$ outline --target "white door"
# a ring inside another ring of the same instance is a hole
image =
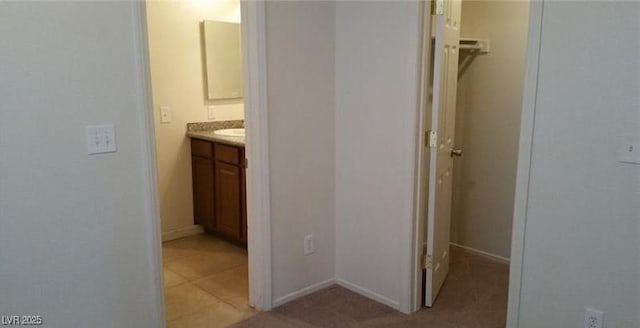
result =
[[[431,130],[434,137],[430,138],[429,163],[428,196],[427,209],[425,306],[432,306],[449,271],[449,249],[451,212],[453,156],[462,154],[454,149],[454,136],[459,48],[461,7],[461,0],[435,0],[432,9],[432,35],[435,41],[433,49],[432,90]]]

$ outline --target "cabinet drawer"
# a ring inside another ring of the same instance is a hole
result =
[[[211,142],[195,139],[191,139],[191,152],[193,156],[195,156],[207,158],[212,158],[213,154],[213,145]]]
[[[238,165],[241,163],[240,156],[240,152],[239,148],[216,143],[214,144],[215,150],[214,152],[216,160]]]

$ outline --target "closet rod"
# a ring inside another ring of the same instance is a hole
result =
[[[459,47],[461,49],[475,50],[481,53],[489,53],[490,49],[490,42],[488,39],[470,38],[460,38]]]
[[[460,50],[461,49],[482,50],[483,48],[483,47],[479,45],[461,44],[459,46]]]

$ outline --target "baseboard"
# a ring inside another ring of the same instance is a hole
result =
[[[388,306],[396,310],[400,310],[399,302],[390,299],[384,296],[365,288],[347,281],[340,278],[336,278],[336,283],[341,286],[363,296],[371,299],[377,302]]]
[[[331,279],[325,280],[303,288],[278,298],[274,300],[273,305],[274,308],[306,295],[310,294],[333,285],[337,282],[332,277]]]
[[[202,226],[198,225],[191,226],[162,233],[162,242],[173,240],[190,236],[199,234],[204,232]]]
[[[497,255],[470,247],[461,245],[451,242],[450,241],[450,245],[459,248],[464,251],[469,253],[483,257],[502,263],[509,264],[511,259]]]

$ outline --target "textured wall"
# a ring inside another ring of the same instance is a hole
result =
[[[634,2],[544,2],[536,107],[524,251],[520,320],[520,327],[580,327],[585,306],[605,311],[605,327],[636,327],[640,321],[640,202],[640,166],[620,163],[617,159],[619,137],[625,133],[639,133],[640,125],[640,3]]]
[[[142,77],[140,48],[142,40],[136,38],[139,21],[133,11],[139,3],[115,2],[87,2],[51,3],[1,2],[0,7],[0,100],[0,264],[0,311],[2,315],[42,315],[45,327],[160,327],[163,320],[158,300],[163,296],[154,283],[156,271],[152,261],[152,218],[149,210],[148,169],[152,159],[145,159],[143,113],[145,94],[139,83]],[[118,147],[117,153],[92,156],[86,154],[85,125],[115,123]]]
[[[323,1],[302,1],[298,2],[268,2],[266,8],[268,87],[269,134],[272,233],[273,296],[276,301],[303,288],[332,279],[335,275],[335,93],[334,85],[335,21],[335,3]],[[314,234],[316,252],[309,256],[303,256],[303,237],[308,234]]]
[[[336,79],[336,178],[337,276],[342,282],[396,308],[407,310],[409,287],[401,284],[402,278],[410,273],[410,259],[412,235],[415,149],[416,135],[416,116],[418,111],[419,75],[420,3],[416,1],[398,2],[355,2],[337,2]]]

